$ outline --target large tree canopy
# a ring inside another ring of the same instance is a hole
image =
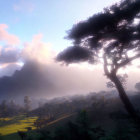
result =
[[[118,77],[117,78],[117,73],[118,69],[125,66],[135,59],[140,57],[140,0],[125,0],[113,5],[108,8],[104,9],[104,11],[94,15],[88,19],[77,24],[72,27],[68,34],[67,38],[73,40],[73,47],[69,47],[62,52],[57,56],[57,61],[63,61],[69,63],[81,61],[98,62],[102,59],[104,63],[104,70],[105,74],[115,85],[119,93],[120,97],[123,102],[125,107],[132,117],[136,116],[135,111],[126,94],[124,89]]]
[[[57,59],[61,61],[70,62],[72,62],[84,60],[91,59],[91,54],[92,52],[92,60],[94,57],[95,61],[98,57],[98,55],[100,50],[107,54],[107,58],[111,60],[110,64],[108,65],[114,65],[116,69],[127,64],[132,60],[138,57],[140,57],[140,43],[139,45],[140,39],[140,25],[139,21],[140,15],[140,1],[138,0],[126,0],[119,4],[116,4],[110,7],[105,9],[104,12],[99,13],[92,16],[92,17],[85,21],[81,21],[81,22],[73,26],[73,27],[69,32],[69,34],[67,38],[70,39],[74,40],[74,46],[67,49],[63,52],[58,55]],[[87,53],[87,50],[85,50],[86,59],[84,59],[85,56],[81,52],[81,57],[75,54],[72,58],[70,54],[74,54],[76,46],[84,48],[88,48],[91,52],[91,53]],[[135,53],[135,56],[129,58],[128,52],[131,52]],[[89,56],[87,59],[87,54],[89,54]],[[82,60],[82,56],[84,56],[83,59]],[[70,61],[67,60],[70,59]],[[81,59],[78,58],[80,57]]]

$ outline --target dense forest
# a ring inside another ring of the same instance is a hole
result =
[[[6,118],[24,115],[26,119],[33,117],[38,117],[34,120],[32,125],[27,127],[23,132],[19,128],[18,134],[20,138],[34,140],[34,139],[38,140],[61,139],[75,139],[79,138],[84,140],[86,139],[93,140],[91,139],[108,140],[135,139],[139,139],[139,126],[129,115],[124,108],[121,101],[117,95],[117,91],[113,90],[111,91],[102,91],[97,93],[93,92],[86,95],[81,95],[65,97],[61,97],[55,98],[48,100],[43,104],[38,103],[38,107],[34,109],[31,108],[31,101],[27,96],[23,99],[25,104],[20,106],[13,101],[8,102],[4,101],[0,104],[1,111],[0,114],[0,118],[4,118],[1,120],[1,127],[7,125],[5,124],[14,123],[10,120],[6,120]],[[132,102],[139,112],[140,106],[139,102],[140,98],[139,91],[135,91],[137,92],[129,93],[129,97]],[[30,108],[28,111],[27,108]],[[18,124],[18,119],[17,122]]]

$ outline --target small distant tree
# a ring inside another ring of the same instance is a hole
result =
[[[30,96],[25,96],[24,99],[24,107],[27,112],[31,109],[31,101],[29,97]]]
[[[16,106],[15,102],[13,101],[15,100],[11,100],[9,104],[10,108],[15,108]]]
[[[7,102],[6,100],[3,100],[0,106],[0,110],[1,114],[0,112],[1,117],[6,117],[8,112],[7,113],[8,109]]]
[[[68,64],[70,63],[83,61],[87,61],[90,63],[103,63],[104,71],[107,78],[114,84],[117,89],[119,93],[120,98],[122,101],[128,113],[134,118],[139,118],[135,110],[126,93],[121,80],[123,78],[118,75],[118,70],[125,67],[129,64],[134,60],[140,58],[140,0],[124,0],[119,3],[113,5],[108,8],[104,9],[104,11],[94,15],[88,19],[77,24],[73,26],[73,27],[68,33],[68,39],[73,39],[73,46],[66,49],[57,56],[57,61],[62,61]]]
[[[43,105],[43,103],[39,101],[38,106],[38,108],[41,108]]]
[[[135,88],[139,91],[140,91],[140,82],[139,82],[135,84]]]

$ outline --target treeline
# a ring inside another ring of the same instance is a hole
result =
[[[83,109],[87,110],[92,111],[92,114],[96,114],[97,118],[99,118],[102,113],[104,117],[106,113],[108,116],[114,112],[122,112],[126,113],[122,103],[121,103],[120,99],[117,95],[116,91],[112,91],[108,92],[104,91],[102,91],[98,93],[91,93],[87,95],[83,95],[67,97],[61,97],[50,100],[49,100],[44,104],[43,104],[38,108],[31,111],[30,112],[29,114],[32,115],[39,116],[37,117],[43,118],[52,116],[56,118],[63,116],[65,114],[71,114]],[[139,100],[140,98],[140,95],[139,95],[135,93],[134,95],[131,93],[133,96],[129,96],[132,101],[138,110],[140,106]]]
[[[76,116],[76,119],[72,121],[70,121],[61,126],[56,127],[52,132],[52,130],[48,130],[47,127],[40,129],[34,130],[36,131],[20,132],[19,134],[23,139],[28,140],[79,140],[77,139],[84,140],[138,140],[140,139],[140,135],[139,133],[140,127],[134,122],[132,122],[131,117],[130,119],[129,117],[119,113],[115,114],[121,116],[122,117],[118,119],[117,117],[116,122],[116,126],[114,129],[109,123],[109,129],[106,129],[102,127],[102,123],[101,122],[98,126],[93,123],[89,118],[89,114],[86,110],[82,110],[78,112]]]
[[[25,96],[23,99],[24,104],[22,105],[17,104],[14,100],[9,101],[5,100],[3,100],[0,104],[0,117],[11,117],[16,115],[25,113],[31,116],[46,117],[54,116],[53,117],[57,118],[64,115],[65,114],[69,114],[77,112],[82,109],[91,110],[95,113],[98,114],[104,113],[108,114],[115,111],[124,111],[124,108],[118,96],[118,95],[117,91],[113,90],[111,91],[101,91],[96,93],[94,92],[90,93],[86,95],[78,95],[66,97],[62,97],[54,98],[50,100],[46,100],[46,103],[41,102],[40,100],[35,102],[38,102],[38,108],[32,110],[32,104],[34,104],[32,100],[31,100],[29,96]],[[136,107],[137,109],[140,105],[139,101],[140,97],[139,93],[133,92],[135,93],[129,92],[130,94],[129,98]]]
[[[11,117],[25,113],[28,113],[30,111],[31,107],[31,101],[29,97],[30,96],[25,96],[23,100],[24,101],[24,105],[21,105],[17,104],[14,100],[6,101],[8,100],[3,100],[0,105],[0,118]]]

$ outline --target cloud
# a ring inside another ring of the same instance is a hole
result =
[[[9,33],[7,30],[8,26],[5,24],[0,24],[0,41],[4,42],[3,44],[5,45],[1,46],[0,47],[0,77],[4,76],[5,75],[9,76],[13,74],[15,70],[20,69],[19,64],[18,66],[19,61],[18,63],[20,56],[20,50],[16,47],[19,43],[20,41],[18,37],[14,35]]]
[[[42,73],[42,71],[39,67],[37,63],[31,62],[29,62],[25,64],[21,70],[17,70],[13,75],[9,77],[5,76],[1,78],[0,79],[0,93],[4,93],[0,95],[2,96],[6,96],[10,97],[23,96],[28,94],[31,95],[35,96],[37,94],[39,95],[45,89],[49,89],[51,87],[50,80],[51,79],[46,79]]]
[[[23,43],[23,48],[19,50],[19,48],[14,46],[13,45],[8,37],[3,37],[6,41],[7,44],[3,46],[0,46],[0,98],[14,98],[14,99],[19,97],[23,98],[23,96],[28,95],[32,97],[41,98],[43,97],[46,98],[58,96],[76,94],[85,93],[102,90],[106,89],[106,78],[103,74],[103,70],[102,70],[101,66],[90,65],[86,63],[74,64],[67,66],[62,66],[54,61],[54,59],[56,56],[56,52],[52,50],[52,46],[51,43],[47,43],[42,41],[43,36],[42,34],[38,34],[33,36],[32,42],[27,42]],[[132,82],[127,85],[132,85],[134,79],[138,79],[138,75],[136,73],[134,78],[130,72],[130,78]],[[3,27],[3,31],[10,35],[6,30],[6,25],[1,25],[1,29]],[[65,57],[69,60],[70,56]],[[15,38],[19,38],[16,35]],[[19,41],[15,41],[16,44]]]
[[[26,62],[22,69],[15,72],[12,76],[8,77],[4,77],[0,78],[0,93],[3,93],[0,97],[15,97],[13,98],[19,97],[23,98],[23,96],[28,95],[31,97],[38,97],[38,98],[42,97],[47,98],[51,97],[75,94],[82,93],[87,93],[91,91],[96,91],[101,88],[104,88],[104,84],[103,81],[105,80],[103,77],[102,82],[102,84],[100,80],[102,77],[101,73],[96,73],[96,70],[87,72],[87,70],[74,67],[61,67],[60,65],[53,63],[55,64],[42,64],[36,61],[30,61]]]
[[[34,35],[32,40],[33,41],[24,43],[24,47],[21,54],[23,58],[25,61],[29,59],[31,59],[35,61],[37,61],[41,63],[51,63],[53,59],[55,56],[55,52],[52,50],[51,45],[50,43],[45,43],[41,41],[43,40],[41,40],[43,36],[42,34],[36,34],[38,35]]]
[[[19,50],[11,46],[3,46],[5,47],[0,47],[1,48],[0,51],[0,64],[2,64],[7,63],[5,64],[10,63],[16,63],[19,59]]]
[[[21,69],[21,65],[20,67],[19,63],[4,63],[6,64],[1,64],[0,67],[0,77],[8,76],[12,76],[15,72],[16,70],[20,70]]]
[[[35,8],[34,4],[30,2],[27,0],[19,0],[19,2],[18,3],[13,5],[13,9],[16,11],[27,12],[33,12],[34,8]]]
[[[18,37],[7,32],[6,29],[9,27],[5,24],[0,24],[0,41],[5,41],[6,44],[14,46],[12,45],[16,45],[19,44],[20,41]]]
[[[54,57],[56,57],[56,52],[52,50],[51,44],[42,41],[43,34],[38,34],[33,36],[32,42],[25,42],[23,45],[23,49],[19,50],[19,49],[11,46],[7,46],[1,47],[0,52],[0,77],[1,75],[0,82],[0,97],[22,97],[28,95],[34,97],[43,97],[47,98],[49,97],[67,95],[77,93],[86,93],[91,91],[100,89],[100,87],[104,88],[104,84],[101,84],[100,80],[97,79],[101,79],[102,75],[95,73],[96,70],[91,71],[84,68],[84,65],[81,64],[80,67],[76,65],[70,65],[69,67],[63,66],[63,67],[58,63],[54,62]],[[22,67],[18,65],[21,60],[25,63]],[[94,77],[96,80],[96,82],[94,82]],[[106,79],[102,80],[103,81]]]

